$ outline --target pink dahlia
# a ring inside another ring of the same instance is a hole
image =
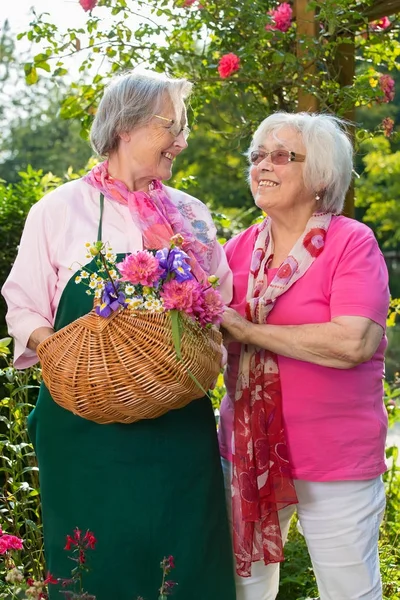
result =
[[[231,75],[239,70],[240,66],[240,59],[235,53],[229,53],[223,56],[222,56],[219,62],[218,69],[219,74],[221,78],[227,78]]]
[[[272,24],[265,25],[266,30],[278,30],[282,32],[286,32],[290,28],[292,19],[292,9],[289,3],[285,2],[280,4],[276,10],[271,10],[267,13],[272,19]]]
[[[200,301],[202,289],[200,284],[195,279],[185,280],[181,282],[175,279],[172,279],[164,284],[160,296],[162,297],[164,304],[164,308],[167,310],[177,310],[182,311],[189,315],[193,315],[194,309]]]
[[[384,97],[378,99],[378,102],[382,103],[387,103],[393,100],[395,95],[395,81],[388,75],[381,75],[379,81],[379,85],[381,89],[384,94]]]
[[[83,9],[87,12],[92,10],[97,4],[98,0],[79,0],[79,2]]]
[[[154,255],[144,249],[143,251],[139,251],[125,257],[124,260],[116,265],[122,277],[121,276],[122,281],[126,281],[131,283],[134,285],[139,284],[152,287],[159,279],[163,271],[160,269],[159,262]]]
[[[202,299],[199,312],[196,311],[195,315],[202,326],[204,326],[211,323],[217,325],[221,323],[224,310],[224,304],[219,292],[212,288],[208,288],[202,295]]]

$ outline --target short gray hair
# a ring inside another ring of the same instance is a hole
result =
[[[93,148],[100,156],[106,157],[118,148],[120,133],[130,131],[137,126],[146,124],[160,108],[166,94],[171,98],[177,117],[180,119],[179,106],[190,94],[193,85],[186,79],[173,79],[164,74],[142,70],[134,70],[121,75],[115,76],[106,89],[100,103],[90,131],[90,141]]]
[[[318,193],[322,197],[321,208],[325,212],[340,213],[343,208],[346,193],[350,185],[353,167],[353,149],[347,129],[347,122],[330,115],[304,112],[296,113],[277,112],[266,118],[259,126],[254,134],[248,153],[249,159],[251,152],[264,143],[266,137],[271,134],[278,139],[278,131],[287,126],[296,131],[301,135],[306,151],[306,157],[304,169],[304,183],[310,191]]]

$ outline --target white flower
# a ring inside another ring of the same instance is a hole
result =
[[[93,290],[94,289],[96,289],[98,284],[97,281],[92,279],[89,283],[89,288]]]
[[[80,277],[84,279],[88,278],[89,277],[89,273],[87,271],[83,270],[82,270],[80,274]]]
[[[102,295],[102,289],[97,289],[94,294],[94,296],[96,299],[100,299]]]
[[[75,283],[77,284],[81,283],[82,279],[82,277],[80,276],[76,276],[75,279]]]
[[[127,295],[131,295],[134,294],[135,290],[134,286],[129,284],[125,287],[125,292]]]
[[[111,278],[116,279],[118,276],[117,271],[116,273],[115,269],[111,269],[109,272]]]
[[[92,273],[90,276],[90,280],[93,280],[97,278],[97,274],[96,273]]]
[[[86,290],[86,294],[89,295],[93,294],[92,293],[90,290]]]
[[[126,301],[127,304],[129,309],[137,310],[138,309],[142,309],[143,307],[143,303],[142,298],[138,297],[135,297],[131,298],[127,298]]]
[[[14,568],[7,572],[6,578],[5,578],[7,582],[14,583],[19,583],[23,581],[24,579],[23,575],[18,568]]]
[[[154,299],[153,304],[153,311],[156,312],[164,312],[164,308],[163,301],[162,299]]]

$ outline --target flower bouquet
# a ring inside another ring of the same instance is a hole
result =
[[[129,423],[142,419],[158,417],[172,409],[181,408],[193,400],[204,396],[218,376],[222,360],[221,335],[215,326],[220,323],[223,310],[223,302],[216,288],[218,281],[214,275],[205,283],[199,283],[192,272],[188,256],[182,249],[183,237],[178,235],[172,238],[170,246],[157,251],[142,250],[128,255],[120,262],[107,245],[100,242],[86,244],[88,252],[87,258],[93,258],[97,268],[93,273],[86,267],[81,270],[74,281],[87,286],[86,293],[95,297],[93,310],[43,341],[36,349],[42,365],[43,379],[53,398],[58,404],[80,416],[101,423],[120,422]]]

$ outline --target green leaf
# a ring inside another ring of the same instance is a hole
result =
[[[170,313],[171,319],[172,333],[172,337],[176,354],[179,360],[182,360],[181,349],[181,336],[180,325],[179,312],[176,310],[171,310]]]

